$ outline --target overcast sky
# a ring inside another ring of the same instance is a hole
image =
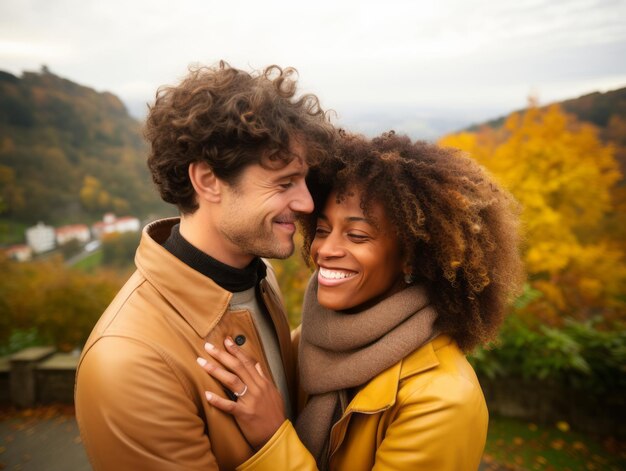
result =
[[[528,95],[536,95],[543,104],[599,90],[604,91],[626,86],[626,0],[438,0],[434,1],[402,0],[291,1],[185,0],[0,0],[0,68],[19,75],[24,70],[38,70],[45,63],[52,72],[101,91],[110,91],[121,97],[135,115],[140,115],[159,85],[176,83],[192,63],[211,64],[222,58],[243,69],[260,68],[271,63],[298,68],[302,91],[317,93],[324,107],[336,109],[340,120],[363,131],[377,131],[379,126],[393,125],[398,131],[432,134],[437,126],[448,127],[497,116],[525,106]]]

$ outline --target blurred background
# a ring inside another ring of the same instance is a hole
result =
[[[239,68],[255,71],[273,63],[298,69],[300,92],[316,94],[337,125],[372,137],[388,130],[466,150],[508,188],[523,206],[524,256],[528,278],[523,293],[512,305],[498,341],[470,355],[480,377],[492,416],[483,469],[626,469],[626,428],[621,420],[626,414],[626,48],[626,0],[526,0],[491,2],[485,0],[296,2],[181,1],[3,0],[0,4],[0,469],[89,469],[72,416],[73,375],[79,352],[96,320],[132,271],[140,227],[152,219],[177,213],[159,200],[146,169],[142,122],[159,86],[178,83],[192,64],[213,64],[222,59]],[[299,323],[302,291],[310,274],[298,254],[276,264],[293,327]]]

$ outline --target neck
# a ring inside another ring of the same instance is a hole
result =
[[[235,245],[224,237],[213,222],[208,216],[203,216],[202,212],[198,210],[194,214],[181,215],[180,226],[180,233],[184,239],[203,252],[222,263],[240,269],[248,266],[255,257],[250,254],[242,254]]]
[[[205,276],[211,279],[221,287],[233,293],[243,292],[257,286],[258,280],[265,277],[265,266],[259,258],[255,258],[247,267],[240,269],[227,265],[216,260],[212,257],[198,249],[182,237],[179,230],[179,224],[172,227],[169,237],[162,245],[166,249],[184,263]]]

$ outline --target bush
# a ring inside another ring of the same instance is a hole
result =
[[[599,393],[618,390],[626,390],[626,331],[622,325],[617,325],[611,330],[600,330],[597,326],[601,323],[599,318],[583,322],[566,319],[562,327],[556,328],[543,325],[533,328],[524,322],[520,317],[511,316],[505,321],[498,340],[493,344],[478,350],[469,358],[477,373],[491,379],[503,378],[548,379],[579,389],[588,390]]]
[[[4,274],[0,281],[0,349],[7,353],[26,344],[32,344],[35,340],[40,344],[51,344],[62,350],[67,351],[83,345],[97,320],[123,284],[123,277],[113,272],[103,270],[90,274],[64,266],[60,257],[42,262],[17,263],[0,256],[0,271]]]
[[[107,234],[102,241],[102,248],[103,254],[102,263],[106,266],[120,268],[126,268],[133,265],[135,253],[139,244],[141,232],[128,232],[126,233],[117,233]]]

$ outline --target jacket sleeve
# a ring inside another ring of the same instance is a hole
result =
[[[441,471],[478,470],[485,444],[488,421],[488,414],[482,392],[478,386],[460,377],[443,376],[436,379],[424,388],[410,393],[404,398],[399,397],[400,403],[396,410],[396,414],[392,415],[384,438],[376,451],[374,471],[400,470],[418,470]]]
[[[350,463],[350,453],[375,453],[373,471],[409,470],[452,471],[477,470],[480,464],[486,438],[488,415],[482,392],[477,386],[461,378],[439,377],[424,388],[404,395],[394,407],[396,413],[386,416],[388,423],[380,423],[385,435],[376,450],[363,450],[363,446],[374,447],[374,439],[364,444],[353,442],[350,449],[345,449],[346,463]],[[273,471],[277,469],[311,471],[317,470],[315,460],[299,439],[291,423],[286,421],[263,448],[237,469],[241,471]]]
[[[277,469],[287,471],[291,470],[296,471],[313,471],[317,470],[315,459],[309,452],[300,440],[295,429],[290,421],[286,420],[267,443],[253,456],[241,465],[237,467],[237,471],[247,471],[251,470],[260,471],[276,471]]]
[[[153,471],[178,470],[182,469],[210,471],[218,469],[205,428],[188,387],[169,366],[166,359],[144,344],[127,338],[106,337],[97,341],[84,355],[78,370],[75,397],[77,418],[85,448],[94,470],[115,470],[148,469]]]

